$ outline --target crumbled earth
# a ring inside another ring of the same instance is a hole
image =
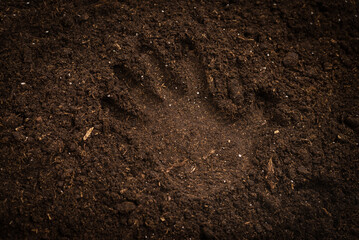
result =
[[[0,128],[0,236],[4,239],[312,239],[354,239],[359,236],[359,187],[358,183],[359,137],[359,81],[358,76],[359,36],[358,1],[291,0],[261,1],[127,1],[100,0],[52,1],[6,1],[0,1],[0,99],[1,103]]]

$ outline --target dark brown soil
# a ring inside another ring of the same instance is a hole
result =
[[[0,141],[0,238],[9,239],[354,239],[359,236],[359,186],[358,182],[359,140],[359,1],[331,1],[322,0],[294,1],[118,1],[106,0],[10,1],[0,1],[0,98],[1,104]]]

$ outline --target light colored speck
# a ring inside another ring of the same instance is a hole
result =
[[[268,58],[270,55],[268,52],[267,54]]]
[[[26,2],[27,5],[31,4],[29,3],[31,2]]]
[[[197,96],[198,95],[201,93],[197,92]]]
[[[68,72],[68,76],[71,76],[70,72],[69,74]]]
[[[164,10],[161,10],[162,13],[164,13]]]
[[[110,93],[109,95],[108,93],[107,97],[111,97]]]
[[[359,15],[355,15],[356,19],[358,16]]]
[[[45,33],[49,33],[49,31],[45,31]]]
[[[34,41],[32,44],[33,45],[35,45]]]
[[[279,132],[279,130],[275,130],[274,133],[274,134],[278,134]]]
[[[338,21],[340,22],[341,20],[339,17]]]
[[[111,61],[109,61],[109,64],[111,64]]]
[[[313,13],[315,12],[311,11],[311,15],[315,14]]]
[[[230,141],[232,140],[228,140],[228,143],[232,142]]]
[[[142,76],[141,74],[141,78],[144,78],[143,74]]]
[[[310,25],[313,25],[312,21],[311,23],[310,21]]]
[[[169,104],[169,107],[173,106],[171,105],[173,104]]]
[[[237,154],[239,155],[237,156],[241,158],[243,156],[241,154]]]
[[[25,85],[26,83],[25,82],[21,82],[21,85]]]
[[[69,82],[70,85],[72,85],[72,82]]]
[[[288,98],[288,95],[285,95],[286,98]]]

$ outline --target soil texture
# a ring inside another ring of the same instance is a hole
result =
[[[310,0],[298,1],[283,0],[249,1],[125,1],[101,0],[13,1],[0,1],[0,146],[0,239],[356,239],[359,235],[359,190],[358,177],[359,155],[359,2],[355,0],[341,1]]]

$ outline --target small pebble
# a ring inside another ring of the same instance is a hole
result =
[[[295,66],[298,64],[299,58],[298,54],[293,52],[288,52],[284,58],[283,61],[283,63],[286,67]]]

